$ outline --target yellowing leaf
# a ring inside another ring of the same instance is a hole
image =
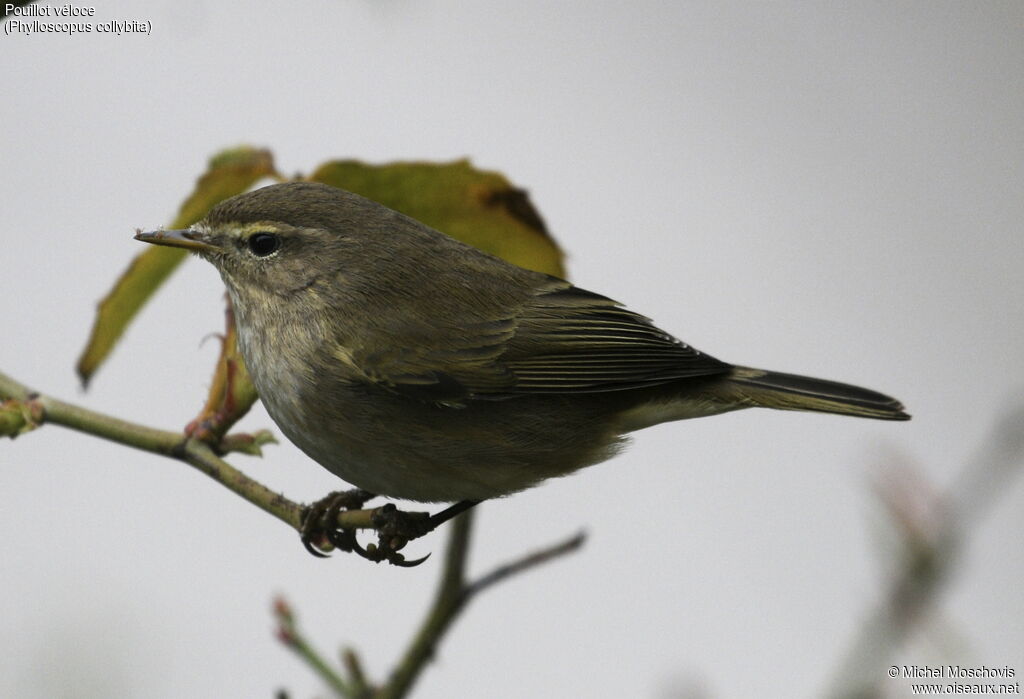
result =
[[[475,169],[467,159],[446,163],[405,162],[373,165],[354,160],[328,162],[319,167],[309,179],[351,191],[388,206],[462,241],[520,266],[564,277],[563,254],[549,234],[540,216],[529,200],[526,191],[515,187],[500,173]]]
[[[226,331],[221,340],[221,350],[210,387],[206,403],[198,416],[184,428],[187,435],[216,445],[220,443],[229,428],[245,415],[259,397],[237,346],[237,334],[232,306],[228,299],[226,313]]]
[[[127,326],[146,302],[186,256],[185,251],[163,247],[149,246],[138,254],[105,298],[100,302],[90,337],[78,361],[77,369],[83,384],[87,384],[100,365],[109,354]],[[268,150],[241,147],[220,152],[210,160],[207,171],[197,181],[194,191],[184,203],[170,228],[184,228],[201,219],[212,206],[222,200],[245,191],[262,178],[276,175],[271,154]]]

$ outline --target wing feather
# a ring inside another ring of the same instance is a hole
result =
[[[475,319],[457,325],[438,321],[434,325],[412,324],[398,313],[382,334],[390,340],[372,342],[375,352],[352,352],[352,359],[368,380],[415,399],[460,406],[473,399],[497,400],[513,398],[517,395],[612,392],[647,387],[681,379],[725,373],[732,367],[687,345],[653,325],[649,319],[624,308],[615,301],[551,277],[540,277],[533,294],[522,299],[518,307],[495,303],[491,315],[504,317],[481,317],[478,305]]]
[[[729,365],[700,352],[658,328],[648,318],[632,312],[606,297],[567,285],[561,288],[543,291],[519,314],[517,331],[503,359],[515,377],[515,393],[599,392],[625,390],[660,384],[682,378],[720,374],[729,370]]]

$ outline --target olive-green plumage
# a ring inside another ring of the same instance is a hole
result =
[[[834,382],[731,365],[695,350],[613,301],[553,277],[519,268],[453,239],[403,215],[348,192],[311,182],[274,185],[224,201],[191,230],[139,234],[142,241],[191,248],[219,268],[234,306],[241,350],[266,409],[287,436],[310,456],[348,482],[376,494],[425,501],[480,500],[508,494],[609,458],[623,446],[623,434],[662,422],[753,407],[819,411],[892,420],[909,419],[900,402],[874,391]]]

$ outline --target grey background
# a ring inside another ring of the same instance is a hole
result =
[[[885,580],[888,540],[869,474],[909,464],[937,490],[947,486],[1021,392],[1024,132],[1024,6],[1017,2],[819,3],[385,2],[228,3],[150,1],[98,4],[95,20],[150,20],[153,36],[2,36],[3,94],[0,368],[40,390],[155,426],[177,429],[192,417],[203,399],[217,343],[200,338],[221,328],[221,283],[210,267],[190,261],[145,310],[85,395],[71,369],[91,325],[94,305],[139,248],[131,232],[167,223],[213,151],[241,142],[272,147],[282,172],[308,171],[330,157],[449,160],[465,155],[526,187],[570,257],[573,281],[626,302],[695,346],[723,359],[860,383],[896,394],[915,416],[905,425],[755,410],[646,430],[624,457],[481,508],[471,568],[478,572],[584,527],[591,534],[584,552],[496,588],[469,608],[422,679],[420,696],[668,696],[687,691],[723,696],[816,696],[824,692]],[[0,696],[267,696],[283,685],[300,697],[325,694],[315,678],[272,638],[271,598],[284,593],[322,649],[354,644],[374,677],[382,677],[410,635],[434,587],[440,555],[411,572],[338,556],[326,563],[307,556],[294,533],[196,472],[171,461],[52,427],[0,444]],[[1024,673],[1023,489],[1018,482],[983,520],[941,607],[893,663],[1007,664]],[[246,472],[299,501],[318,498],[339,482],[288,444],[260,459],[232,458]],[[413,553],[442,550],[443,534],[412,545]],[[259,409],[243,423],[251,430],[271,424]],[[882,680],[895,697],[906,694],[908,682]]]

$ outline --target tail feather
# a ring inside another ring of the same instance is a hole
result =
[[[889,420],[909,420],[910,416],[899,401],[889,396],[864,388],[832,381],[791,374],[740,367],[736,367],[729,379],[745,400],[756,406],[787,410],[801,410],[822,412]]]

